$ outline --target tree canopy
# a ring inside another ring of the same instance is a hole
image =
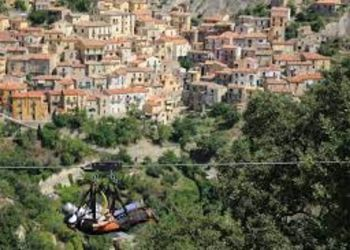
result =
[[[158,212],[160,224],[149,224],[133,229],[136,241],[135,248],[143,249],[349,249],[350,235],[350,166],[348,162],[350,153],[350,60],[345,60],[325,74],[325,78],[321,83],[313,85],[299,101],[289,96],[260,92],[252,96],[244,113],[240,116],[235,109],[225,104],[215,105],[206,115],[193,114],[179,118],[172,124],[171,138],[174,142],[193,144],[190,150],[183,150],[180,155],[168,150],[155,162],[145,158],[143,165],[133,170],[133,175],[126,170],[118,173],[119,186],[126,201],[141,200]],[[112,245],[109,238],[84,237],[65,228],[59,209],[62,202],[75,200],[83,190],[83,184],[74,183],[69,187],[58,188],[59,200],[53,201],[39,193],[38,182],[50,173],[37,170],[28,170],[23,172],[0,171],[0,196],[3,207],[0,212],[0,246],[5,249],[51,249],[56,247],[55,240],[63,244],[68,249],[105,249]],[[142,135],[142,122],[133,116],[120,119],[108,118],[98,121],[88,120],[73,126],[75,130],[81,130],[90,136],[84,141],[62,135],[57,124],[47,124],[38,131],[38,137],[44,150],[53,151],[61,160],[61,164],[71,164],[85,157],[86,143],[117,144],[132,143]],[[19,131],[15,126],[0,124],[0,166],[40,166],[44,162],[36,157],[29,145],[38,146],[32,132]],[[123,150],[110,158],[132,163],[131,159]],[[232,127],[221,128],[220,124],[226,121],[226,114],[236,122]],[[19,240],[18,231],[26,231],[26,241]],[[239,128],[241,133],[237,137],[231,132]],[[75,124],[64,119],[63,124]],[[215,168],[210,168],[211,163],[217,163]]]
[[[350,206],[349,176],[350,164],[327,164],[328,161],[346,161],[349,155],[350,111],[348,107],[350,95],[349,63],[345,60],[342,65],[327,73],[323,82],[312,87],[300,101],[296,101],[290,97],[263,92],[259,93],[252,97],[243,116],[242,136],[230,143],[228,150],[218,151],[217,161],[222,163],[218,168],[218,181],[206,181],[197,174],[191,175],[202,195],[200,200],[192,200],[191,205],[177,205],[175,211],[168,213],[157,227],[151,226],[141,238],[140,247],[155,249],[175,249],[179,246],[189,249],[199,249],[205,246],[213,249],[348,249],[350,240],[349,228],[350,224],[349,210]],[[215,143],[217,135],[212,134],[198,145],[209,150]],[[262,164],[230,166],[226,162],[276,162],[276,164]],[[212,115],[221,114],[225,109],[218,107],[212,110]],[[303,162],[298,164],[279,164],[279,162]],[[225,226],[225,222],[230,223],[229,232]],[[326,161],[324,165],[318,161]]]

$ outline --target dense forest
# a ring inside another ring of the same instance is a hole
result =
[[[125,170],[118,174],[125,201],[142,199],[159,213],[161,223],[138,226],[129,233],[135,236],[133,247],[139,249],[349,249],[350,235],[350,164],[346,163],[350,154],[350,60],[345,60],[325,75],[325,79],[320,84],[312,86],[306,95],[299,100],[286,96],[263,92],[253,95],[243,115],[225,103],[216,105],[205,114],[192,114],[179,118],[170,126],[161,125],[142,120],[137,113],[131,112],[128,117],[121,119],[109,118],[99,121],[91,121],[82,111],[72,115],[56,116],[52,124],[48,124],[37,131],[22,131],[8,123],[0,126],[0,165],[5,166],[36,166],[71,165],[97,153],[89,147],[93,144],[105,148],[135,143],[143,137],[161,145],[170,141],[180,145],[182,154],[177,156],[172,150],[165,153],[155,162],[149,159],[144,159],[132,176]],[[0,175],[0,249],[106,249],[113,243],[110,237],[88,237],[68,229],[64,224],[60,208],[63,202],[79,202],[78,198],[86,187],[85,182],[72,182],[70,187],[57,187],[58,200],[44,196],[39,192],[38,181],[51,175],[54,171],[32,170],[19,171],[1,170]],[[98,155],[105,159],[118,159],[133,165],[133,160],[124,150],[116,155]],[[216,178],[210,179],[206,178],[209,169],[215,162],[217,174]],[[174,166],[161,167],[156,163],[168,163]],[[201,163],[201,165],[180,165],[180,163]],[[260,162],[275,162],[275,164],[257,164]],[[247,163],[238,165],[229,165],[234,162]],[[287,162],[302,162],[298,164],[283,164]],[[339,164],[327,163],[338,160]]]

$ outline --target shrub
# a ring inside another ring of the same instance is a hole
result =
[[[159,178],[163,173],[163,171],[160,166],[148,166],[146,169],[146,173],[147,175],[155,178]]]
[[[14,4],[15,4],[15,8],[18,10],[25,11],[27,10],[27,5],[25,1],[23,0],[16,0]]]
[[[179,177],[177,173],[175,172],[171,173],[168,173],[164,174],[163,178],[162,179],[163,183],[167,183],[168,184],[173,185],[178,181]]]

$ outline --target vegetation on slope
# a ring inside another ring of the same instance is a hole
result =
[[[252,98],[242,118],[242,124],[237,123],[238,116],[234,110],[223,104],[215,106],[209,114],[203,117],[191,116],[180,118],[172,125],[170,139],[183,144],[183,155],[178,156],[171,152],[166,152],[157,162],[175,164],[165,168],[144,159],[144,167],[135,169],[131,177],[128,172],[118,174],[125,201],[142,199],[160,214],[160,223],[139,226],[132,231],[136,238],[136,247],[142,249],[292,249],[297,248],[348,249],[350,240],[349,230],[350,222],[349,164],[318,164],[317,161],[347,161],[349,154],[350,112],[348,106],[350,102],[350,65],[348,60],[326,74],[326,79],[321,83],[312,87],[299,103],[287,96],[265,93],[259,93]],[[57,190],[61,199],[54,201],[40,195],[37,186],[39,179],[51,173],[34,170],[23,172],[0,171],[1,179],[0,184],[3,207],[0,211],[0,217],[2,222],[0,243],[4,249],[16,249],[20,247],[28,249],[57,249],[63,246],[67,249],[104,249],[111,244],[110,239],[102,237],[87,237],[69,230],[65,226],[59,208],[63,201],[75,201],[86,187],[78,183]],[[29,135],[16,135],[16,130],[2,128],[0,133],[7,146],[15,138],[16,143],[1,152],[1,165],[46,164],[31,157],[32,150],[26,141],[33,137]],[[206,180],[207,167],[181,166],[177,163],[213,162],[219,162],[217,180]],[[277,164],[265,164],[230,166],[228,162],[260,162],[277,162]],[[21,225],[25,231],[25,241],[17,240]],[[241,126],[242,135],[238,138],[233,136],[233,131]],[[125,154],[111,157],[132,162]],[[53,159],[60,158],[61,152],[54,147]],[[299,164],[278,164],[278,162],[292,162],[303,161]],[[78,126],[84,128],[85,122]]]
[[[189,249],[199,249],[206,245],[213,249],[282,249],[305,248],[344,249],[349,248],[349,164],[317,164],[316,161],[347,160],[349,154],[348,139],[350,116],[348,108],[350,93],[350,65],[344,65],[328,73],[324,82],[314,87],[299,103],[288,97],[265,93],[259,93],[250,102],[244,116],[243,136],[232,143],[230,149],[220,155],[220,162],[251,162],[261,161],[278,162],[303,161],[304,163],[296,165],[277,164],[273,165],[245,165],[234,167],[224,165],[218,168],[219,172],[218,182],[210,182],[211,190],[202,200],[189,204],[182,216],[169,222],[176,213],[163,217],[159,226],[151,226],[145,232],[140,244],[143,248],[158,249],[175,249],[174,242]]]

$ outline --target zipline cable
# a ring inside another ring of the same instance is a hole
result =
[[[288,162],[238,162],[216,163],[177,163],[173,164],[169,163],[168,164],[164,163],[137,164],[122,164],[122,168],[135,168],[148,166],[152,166],[167,167],[172,166],[179,167],[184,166],[205,167],[209,166],[218,167],[227,167],[244,166],[275,165],[286,165],[284,166],[293,165],[309,164],[322,165],[343,165],[350,164],[350,161],[292,161]],[[0,170],[4,169],[13,170],[28,170],[32,169],[41,170],[66,170],[82,168],[82,166],[67,167],[65,166],[0,166]]]

